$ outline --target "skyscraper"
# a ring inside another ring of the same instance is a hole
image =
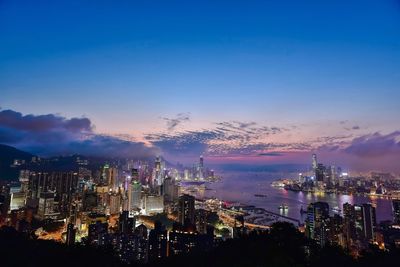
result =
[[[67,226],[66,241],[66,245],[70,246],[75,244],[76,230],[74,226],[74,224],[70,223]]]
[[[400,224],[400,201],[398,198],[397,200],[393,200],[392,203],[393,216],[393,220],[395,224]]]
[[[306,229],[306,233],[309,238],[315,240],[317,244],[319,244],[322,248],[326,244],[327,238],[327,227],[329,216],[329,207],[328,203],[322,202],[310,203],[307,210]]]
[[[154,225],[154,229],[150,231],[148,243],[149,243],[149,261],[154,261],[163,258],[167,257],[167,232],[164,226],[158,221],[156,221]]]
[[[174,223],[172,231],[169,232],[169,255],[177,255],[187,253],[193,250],[198,247],[199,243],[199,234],[195,229],[194,225],[188,225],[184,226],[178,223]]]
[[[343,214],[344,218],[343,223],[343,229],[346,247],[350,247],[350,246],[352,242],[356,237],[355,224],[355,213],[354,206],[348,203],[344,203],[343,206]]]
[[[107,181],[107,183],[110,189],[114,191],[115,190],[117,189],[119,185],[118,184],[118,171],[117,169],[113,167],[108,167],[110,168],[104,168],[105,174]]]
[[[129,211],[124,211],[120,214],[119,219],[119,232],[127,235],[132,234],[135,228],[135,218],[129,216]]]
[[[142,224],[137,227],[136,228],[134,232],[134,252],[136,261],[137,261],[141,263],[146,263],[148,260],[148,231],[146,226]]]
[[[194,197],[190,195],[185,194],[179,197],[178,206],[178,215],[179,223],[183,225],[191,224],[194,225],[195,223],[195,199]]]
[[[326,167],[322,164],[318,164],[316,169],[315,170],[315,177],[317,182],[326,182],[325,178],[326,176]]]
[[[116,214],[118,214],[120,212],[121,202],[121,197],[119,193],[111,193],[109,197],[109,205],[110,213],[111,215]]]
[[[344,235],[347,241],[348,245],[356,240],[367,242],[374,241],[375,237],[376,218],[375,209],[371,204],[353,205],[346,203],[343,205],[344,219]]]
[[[206,234],[207,232],[207,225],[208,227],[207,220],[207,215],[208,215],[206,210],[202,209],[199,209],[195,211],[196,217],[195,215],[196,223],[196,227],[197,231],[201,234]]]
[[[161,213],[164,211],[164,198],[163,196],[155,195],[145,195],[145,197],[143,199],[143,205],[144,211],[146,215],[150,215],[154,214]]]
[[[336,185],[337,183],[337,175],[336,168],[333,164],[330,168],[330,182],[332,185]]]
[[[362,214],[362,236],[366,241],[370,241],[374,240],[375,236],[376,219],[375,208],[370,204],[364,204],[361,206]]]
[[[203,156],[200,156],[199,165],[198,176],[200,181],[204,180],[204,161]]]
[[[162,164],[160,158],[161,157],[157,157],[155,161],[154,177],[153,176],[154,181],[153,182],[155,187],[160,187],[163,183],[163,175]]]
[[[131,210],[139,209],[142,207],[141,202],[141,193],[142,187],[140,182],[133,180],[132,180],[128,186],[128,190],[129,208]]]
[[[315,173],[315,169],[316,170],[318,165],[317,160],[317,156],[316,154],[312,154],[312,167]]]
[[[170,178],[172,177],[168,177],[164,179],[164,183],[163,190],[164,200],[167,202],[171,202],[176,200],[178,195],[178,188],[176,184],[175,183],[174,179]]]
[[[54,212],[54,193],[50,192],[44,192],[40,194],[39,205],[38,209],[38,213],[37,213],[40,219],[43,220],[47,218],[49,216]]]
[[[134,168],[131,170],[131,181],[135,181],[140,182],[139,177],[139,173],[138,169]]]

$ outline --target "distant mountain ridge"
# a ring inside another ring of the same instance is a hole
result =
[[[30,162],[32,158],[34,155],[24,151],[18,149],[8,145],[0,144],[0,180],[16,180],[18,177],[19,172],[19,168],[13,167],[11,167],[15,159],[24,160],[28,162]]]

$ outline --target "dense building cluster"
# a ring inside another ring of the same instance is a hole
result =
[[[393,212],[394,216],[393,221],[388,221],[377,224],[375,207],[368,203],[358,205],[354,205],[347,203],[343,204],[343,210],[341,215],[336,211],[331,217],[329,203],[321,202],[310,203],[306,211],[305,233],[308,238],[315,241],[315,243],[322,247],[326,246],[327,244],[340,246],[346,250],[356,255],[361,251],[366,250],[372,244],[376,245],[383,249],[393,247],[398,247],[400,244],[400,200],[393,200]]]
[[[200,186],[215,179],[213,172],[204,167],[204,161],[202,157],[193,168],[166,168],[164,161],[157,157],[153,164],[141,161],[116,162],[91,168],[88,161],[78,158],[75,159],[78,166],[77,171],[55,171],[32,169],[21,169],[18,188],[7,185],[1,186],[0,197],[0,224],[14,227],[20,232],[35,236],[40,239],[52,239],[72,246],[77,243],[89,247],[110,249],[123,262],[149,263],[172,256],[185,254],[195,251],[206,251],[216,246],[222,239],[246,237],[252,230],[267,231],[274,222],[284,221],[296,224],[305,234],[307,238],[319,246],[336,245],[341,247],[356,256],[372,244],[384,249],[400,246],[400,200],[393,199],[393,221],[377,223],[375,207],[370,203],[358,204],[344,203],[341,210],[324,202],[310,203],[306,209],[300,211],[305,217],[304,225],[301,221],[279,214],[250,206],[229,204],[216,199],[197,200],[182,189],[184,184]],[[355,180],[351,179],[338,168],[325,166],[317,162],[316,154],[312,156],[312,170],[307,174],[301,174],[299,179],[285,183],[285,187],[295,191],[296,186],[301,190],[320,189],[325,191],[344,187],[351,188]],[[384,185],[383,179],[379,177],[380,186]],[[357,184],[365,187],[365,178],[363,183]],[[279,207],[286,211],[286,205]],[[375,178],[367,182],[372,184]]]
[[[180,193],[180,181],[189,181],[200,184],[215,178],[213,172],[204,167],[203,156],[193,168],[180,171],[175,168],[167,169],[164,162],[157,156],[153,166],[141,161],[128,161],[123,164],[104,164],[99,168],[92,170],[88,167],[88,162],[77,158],[79,166],[78,171],[50,171],[22,170],[19,176],[20,185],[17,190],[9,186],[2,186],[0,197],[1,225],[13,226],[19,231],[27,233],[34,231],[36,235],[64,242],[69,246],[78,242],[87,246],[112,248],[116,255],[124,262],[138,261],[143,263],[167,257],[169,255],[177,255],[197,249],[205,250],[214,247],[214,229],[208,222],[207,217],[210,211],[202,209],[195,209],[195,197]],[[154,217],[159,215],[172,224],[168,227]],[[51,225],[60,227],[49,235],[45,229]]]
[[[285,181],[284,186],[286,190],[309,192],[322,192],[333,193],[350,194],[373,195],[400,198],[400,180],[395,178],[392,174],[388,173],[371,172],[367,174],[357,173],[351,174],[345,171],[341,167],[337,167],[333,165],[327,166],[317,161],[317,154],[312,154],[312,166],[310,171],[304,173],[300,173],[297,180]]]

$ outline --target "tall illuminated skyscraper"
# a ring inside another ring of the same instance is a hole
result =
[[[155,167],[156,171],[161,171],[161,162],[160,157],[156,157],[155,163]]]
[[[160,157],[157,157],[155,161],[155,167],[153,171],[153,182],[155,187],[160,187],[163,183],[163,174],[162,163],[160,159]]]
[[[395,224],[400,224],[400,200],[396,199],[398,200],[393,200],[392,203],[393,215],[393,219]]]
[[[375,240],[375,236],[376,218],[376,214],[375,207],[374,207],[370,204],[364,204],[362,205],[363,217],[363,234],[365,239],[369,241]]]
[[[199,165],[199,180],[204,180],[204,161],[203,156],[200,156]]]
[[[131,180],[134,181],[139,181],[137,182],[141,181],[139,179],[139,173],[138,169],[134,168],[131,170]]]
[[[136,181],[133,180],[128,186],[128,191],[129,209],[131,210],[136,209],[140,209],[141,207],[141,193],[142,187],[140,182]]]
[[[154,261],[167,257],[167,231],[163,225],[158,221],[156,221],[154,225],[154,230],[153,228],[150,232],[148,241],[149,247],[148,253],[149,257],[149,261]]]
[[[121,195],[118,193],[111,193],[109,197],[109,210],[110,214],[118,214],[120,212],[121,202]]]
[[[329,207],[328,203],[322,202],[310,203],[307,210],[306,229],[306,234],[308,238],[315,240],[317,244],[318,244],[322,247],[324,246],[327,240],[327,224],[329,217]]]
[[[317,156],[316,154],[312,154],[312,167],[315,173],[316,168],[317,170],[318,165],[317,160]]]
[[[76,232],[76,228],[75,230],[74,224],[70,223],[67,226],[66,241],[66,245],[70,246],[75,244]]]
[[[183,225],[191,224],[194,225],[195,223],[195,199],[194,197],[190,195],[185,194],[179,197],[178,206],[178,213],[179,223]]]

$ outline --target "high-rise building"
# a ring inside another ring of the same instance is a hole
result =
[[[363,226],[362,228],[363,232],[363,236],[366,241],[371,241],[375,240],[375,234],[376,220],[375,207],[374,207],[370,204],[363,204],[362,207]]]
[[[120,213],[121,203],[121,197],[119,193],[111,193],[109,197],[109,206],[110,214],[112,215]]]
[[[40,196],[38,210],[38,215],[39,219],[43,220],[47,218],[53,214],[54,212],[54,193],[52,192],[44,192],[40,194]]]
[[[325,246],[327,239],[327,226],[329,218],[329,207],[328,203],[322,202],[317,202],[309,204],[307,211],[306,228],[306,233],[307,237],[316,241],[321,247]]]
[[[83,201],[82,199],[83,209],[85,211],[93,211],[97,206],[97,196],[96,192],[92,191],[85,191],[83,195]]]
[[[104,170],[106,179],[105,177],[105,179],[110,189],[114,191],[118,188],[118,172],[117,168],[113,167],[108,167],[108,164],[106,169],[105,167]]]
[[[337,180],[337,175],[336,168],[333,164],[330,168],[330,184],[335,185],[338,183]]]
[[[108,205],[109,201],[109,187],[106,185],[102,186],[98,186],[96,187],[97,203],[97,210],[102,213],[104,213]]]
[[[179,197],[178,206],[178,215],[179,223],[183,225],[185,225],[189,224],[194,225],[195,223],[195,199],[194,197],[190,195],[185,194]]]
[[[329,243],[335,245],[339,246],[346,247],[343,230],[343,217],[342,217],[338,214],[334,214],[334,216],[329,218],[328,231],[328,238]]]
[[[148,232],[147,227],[142,224],[135,228],[134,237],[135,243],[134,248],[134,252],[136,261],[140,263],[147,263],[148,259]]]
[[[130,210],[140,209],[142,208],[141,201],[141,195],[142,187],[141,183],[135,180],[132,180],[128,187],[128,192],[129,206]]]
[[[139,176],[139,172],[137,168],[133,168],[131,171],[131,180],[133,181],[140,182]]]
[[[400,224],[400,201],[399,199],[396,199],[392,200],[393,219],[394,223],[396,224]]]
[[[164,199],[167,202],[172,202],[176,200],[178,196],[178,187],[175,183],[174,179],[170,178],[172,177],[168,177],[164,179],[163,191]]]
[[[239,238],[244,236],[247,235],[247,228],[245,227],[245,223],[244,216],[240,215],[236,216],[235,217],[235,218],[233,230],[233,238]]]
[[[153,174],[153,179],[154,187],[157,188],[161,186],[162,186],[163,182],[163,174],[162,163],[160,159],[160,157],[157,157],[155,161],[155,166]]]
[[[135,219],[134,217],[130,217],[129,212],[130,211],[124,211],[120,214],[119,219],[119,232],[124,234],[128,235],[133,233],[135,228]]]
[[[70,246],[75,244],[76,232],[76,228],[75,230],[74,224],[70,223],[67,226],[66,241],[66,245]]]
[[[96,221],[96,222],[89,225],[88,230],[88,240],[89,244],[99,246],[103,246],[108,243],[107,242],[108,232],[108,223],[106,222]]]
[[[45,172],[29,172],[29,182],[27,194],[27,205],[31,207],[37,207],[41,192],[54,192],[55,196],[54,196],[57,200],[57,209],[62,215],[67,216],[69,212],[70,203],[74,195],[78,189],[78,173],[72,172],[53,172],[49,173]]]
[[[143,204],[145,214],[148,215],[156,214],[161,213],[164,211],[164,200],[163,196],[155,195],[146,195],[144,198],[144,206]]]
[[[169,232],[169,255],[173,256],[174,255],[184,254],[192,251],[199,246],[199,235],[194,226],[192,225],[188,225],[184,226],[178,223],[174,223],[172,231]]]
[[[199,209],[195,211],[196,230],[200,233],[198,234],[206,234],[207,232],[207,225],[208,227],[207,218],[208,212],[205,210],[203,209]]]
[[[350,247],[353,240],[356,239],[355,220],[355,213],[354,206],[348,203],[344,203],[343,206],[343,230],[345,242],[345,247]]]
[[[185,169],[184,172],[184,180],[189,180],[190,178],[190,173],[188,169]]]
[[[158,221],[156,221],[154,225],[154,229],[150,231],[148,243],[149,243],[149,261],[154,261],[167,257],[167,232],[164,226]]]
[[[362,241],[369,242],[374,240],[375,238],[376,219],[375,208],[371,204],[353,205],[346,203],[343,206],[343,215],[344,213],[343,227],[344,237],[346,241],[347,246],[349,246],[357,240]]]
[[[315,169],[316,170],[318,165],[317,160],[317,156],[316,154],[312,154],[312,167],[315,173]]]
[[[315,172],[315,177],[317,182],[326,182],[326,178],[325,180],[326,174],[326,169],[324,165],[322,164],[318,164],[316,169]]]
[[[200,156],[199,164],[199,168],[198,175],[200,181],[204,180],[204,161],[203,156]]]

